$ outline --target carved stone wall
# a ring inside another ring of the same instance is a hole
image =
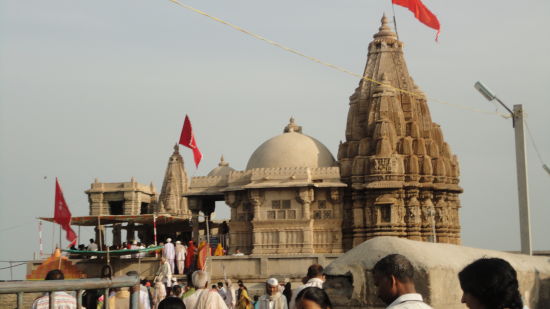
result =
[[[343,253],[341,228],[342,222],[341,188],[271,188],[253,189],[242,192],[228,192],[225,199],[227,204],[231,207],[230,240],[233,249],[239,248],[243,252],[251,254],[321,253]]]
[[[419,240],[431,241],[435,237],[438,242],[460,243],[459,209],[460,203],[458,196],[463,190],[459,187],[459,166],[457,158],[444,140],[440,126],[432,122],[426,97],[416,85],[408,73],[403,54],[403,43],[397,40],[396,35],[387,24],[387,18],[383,17],[381,27],[370,44],[364,75],[381,81],[380,85],[363,79],[351,97],[346,129],[346,141],[340,144],[338,155],[342,182],[349,184],[344,194],[344,221],[352,223],[343,226],[344,246],[347,250],[375,236],[396,236]]]

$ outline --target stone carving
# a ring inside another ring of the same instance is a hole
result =
[[[190,214],[187,198],[182,195],[188,192],[188,180],[184,165],[183,159],[179,152],[179,146],[176,144],[173,152],[169,159],[165,174],[161,191],[159,198],[159,201],[163,206],[159,208],[159,211],[168,213],[174,215],[185,215],[189,216]]]
[[[350,98],[350,104],[345,134],[347,139],[340,143],[338,155],[342,182],[347,183],[344,204],[354,205],[352,209],[344,209],[353,220],[353,229],[343,228],[345,239],[354,239],[345,245],[347,251],[351,245],[376,236],[389,235],[426,240],[433,235],[433,227],[435,223],[437,238],[439,242],[460,243],[460,227],[457,220],[459,208],[454,206],[462,189],[458,185],[459,168],[457,159],[444,139],[441,127],[432,121],[426,98],[410,76],[403,55],[403,45],[389,26],[387,17],[383,17],[380,28],[369,45],[367,63],[363,75],[377,78],[381,84],[362,80]],[[395,203],[384,204],[377,200],[381,196],[393,196]],[[359,172],[364,164],[363,173]]]
[[[299,190],[298,188],[298,193],[296,198],[303,206],[303,219],[309,220],[311,218],[310,209],[311,205],[310,205],[313,201],[314,197],[314,193],[313,189],[309,188],[300,188]]]

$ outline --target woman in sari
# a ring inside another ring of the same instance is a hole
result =
[[[208,255],[208,247],[205,241],[202,241],[199,245],[197,252],[197,265],[196,265],[198,270],[205,270],[206,263],[206,259]]]
[[[195,260],[195,254],[196,248],[193,241],[191,239],[188,244],[186,256],[185,261],[185,270],[187,274],[191,274],[194,270]]]
[[[239,298],[237,304],[237,309],[251,309],[252,307],[252,300],[249,296],[247,290],[243,283],[239,283],[239,291],[240,289]]]
[[[222,256],[224,255],[224,251],[221,243],[218,243],[218,244],[214,253],[214,256]]]

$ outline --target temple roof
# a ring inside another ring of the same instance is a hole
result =
[[[346,141],[340,145],[338,156],[343,180],[356,189],[377,189],[401,187],[406,185],[426,188],[445,189],[461,192],[459,185],[459,167],[457,159],[444,139],[440,126],[432,121],[426,96],[414,82],[408,71],[403,51],[403,43],[397,40],[395,32],[390,28],[387,17],[382,16],[380,29],[373,37],[368,49],[368,57],[364,72],[365,79],[361,79],[357,88],[351,97],[346,129]]]
[[[165,174],[161,191],[159,198],[158,212],[164,212],[176,215],[181,214],[189,214],[189,210],[187,206],[187,201],[181,197],[188,189],[188,180],[184,165],[183,159],[179,152],[178,144],[175,144],[173,152],[169,159]]]
[[[219,162],[218,167],[215,168],[210,171],[207,175],[208,176],[224,176],[228,175],[231,171],[234,171],[234,169],[230,167],[228,162],[225,161],[223,155],[222,155]]]
[[[307,167],[312,168],[336,166],[335,160],[327,147],[317,140],[301,133],[303,127],[296,125],[292,117],[289,124],[285,128],[283,134],[274,137],[261,144],[254,152],[250,158],[247,165],[246,170],[258,168],[275,168],[298,167]]]

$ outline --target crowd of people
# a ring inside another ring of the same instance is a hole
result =
[[[152,287],[150,282],[142,280],[140,284],[128,289],[119,288],[111,290],[108,299],[104,299],[100,291],[86,291],[84,304],[89,308],[105,308],[104,303],[108,301],[110,309],[129,308],[130,293],[139,291],[139,309],[333,309],[329,295],[322,289],[325,279],[324,268],[316,263],[308,268],[306,277],[302,281],[303,285],[292,291],[288,278],[281,282],[276,278],[267,278],[263,295],[250,297],[249,290],[240,279],[235,288],[229,279],[211,285],[209,273],[202,270],[195,270],[187,278],[187,284],[174,283],[169,286],[157,274]],[[507,261],[499,258],[482,258],[466,266],[457,276],[464,294],[461,300],[469,309],[525,309],[520,295],[516,271]],[[373,279],[377,295],[390,309],[428,309],[433,308],[424,302],[422,295],[417,293],[414,281],[414,266],[404,255],[391,254],[378,261],[372,269]],[[64,292],[55,292],[55,309],[76,309],[76,301],[74,297]],[[47,294],[34,301],[33,309],[48,308],[49,298]],[[63,273],[59,270],[54,270],[47,273],[46,280],[63,280]],[[172,264],[163,256],[161,268],[170,268]],[[138,276],[138,272],[127,272],[128,276]]]
[[[135,258],[152,257],[162,251],[162,256],[167,259],[171,267],[172,273],[184,274],[184,263],[187,264],[186,259],[193,260],[197,254],[200,247],[206,244],[204,241],[199,244],[199,247],[195,246],[194,241],[189,241],[187,245],[178,239],[174,244],[171,238],[167,238],[165,242],[161,242],[157,245],[163,248],[158,251],[142,252],[120,256],[123,258]],[[109,251],[122,250],[136,250],[157,247],[153,244],[147,245],[144,243],[135,240],[131,242],[124,242],[119,245],[108,246],[103,243],[101,250],[104,251],[111,250]],[[81,244],[77,248],[74,244],[70,248],[71,250],[86,251],[98,251],[101,249],[94,239],[90,239],[88,246]],[[220,242],[214,247],[210,248],[208,255],[219,256],[227,255],[227,251]],[[238,247],[233,255],[239,256],[244,254],[240,252]],[[79,258],[83,257],[77,253],[73,253],[75,258]],[[92,258],[96,258],[94,255]]]

